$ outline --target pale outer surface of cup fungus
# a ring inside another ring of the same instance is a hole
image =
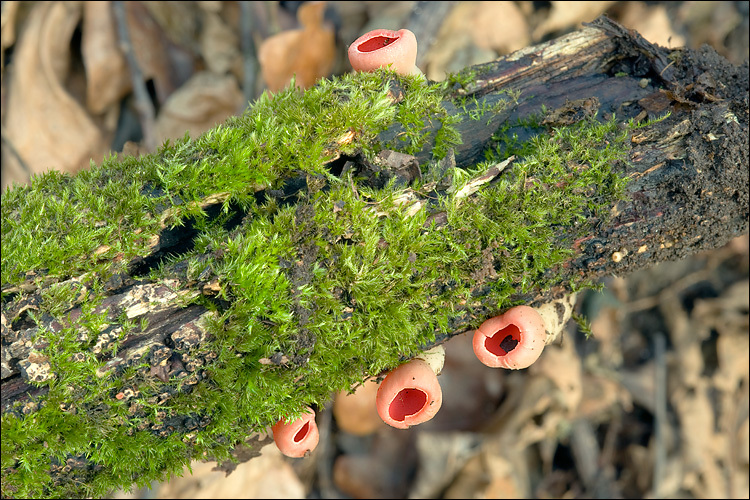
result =
[[[416,65],[417,49],[417,41],[415,35],[410,31],[406,29],[395,31],[384,29],[377,29],[364,34],[352,43],[348,50],[349,61],[355,71],[370,72],[382,67],[384,68],[390,65],[391,69],[400,74],[422,74]]]
[[[545,345],[546,337],[546,330],[544,322],[540,314],[533,307],[522,305],[512,308],[500,315],[486,320],[475,332],[473,339],[473,346],[475,354],[482,363],[490,367],[512,369],[519,369],[526,368],[539,358]]]
[[[319,441],[319,431],[315,419],[315,411],[308,407],[305,413],[299,419],[289,423],[282,419],[272,427],[273,438],[276,445],[285,456],[296,458],[304,457],[316,447]]]
[[[442,391],[431,363],[419,358],[415,358],[391,371],[379,386],[376,402],[378,413],[385,423],[399,429],[407,429],[412,426],[428,421],[436,415],[442,404]]]
[[[569,320],[571,319],[576,302],[577,297],[577,293],[570,293],[558,299],[552,300],[534,308],[540,314],[545,325],[546,333],[545,345],[548,345],[555,341],[565,328]]]

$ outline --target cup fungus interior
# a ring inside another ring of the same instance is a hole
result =
[[[294,442],[298,443],[302,441],[307,435],[309,428],[309,422],[305,422],[305,423],[295,435],[293,439],[295,441]]]
[[[403,422],[405,418],[416,414],[423,409],[427,402],[427,395],[421,390],[414,388],[401,389],[389,406],[389,416],[396,421]]]
[[[516,348],[521,339],[521,331],[516,325],[511,324],[499,330],[491,336],[487,336],[485,342],[485,348],[491,353],[499,357],[504,356]]]
[[[357,49],[361,52],[370,52],[375,51],[384,47],[398,40],[398,37],[390,37],[379,35],[365,41],[357,46]]]

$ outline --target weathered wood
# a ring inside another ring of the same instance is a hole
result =
[[[707,47],[698,51],[661,49],[606,19],[600,19],[584,29],[547,43],[525,49],[493,62],[475,67],[477,77],[471,86],[456,89],[457,94],[477,97],[477,107],[496,104],[511,91],[521,92],[517,104],[480,120],[462,120],[458,126],[464,142],[455,149],[455,166],[464,167],[477,163],[500,125],[539,113],[543,106],[550,111],[543,122],[551,128],[575,122],[596,112],[601,119],[614,115],[620,120],[655,118],[670,112],[670,117],[638,131],[631,139],[626,173],[630,178],[627,199],[613,207],[611,221],[598,225],[594,233],[575,242],[575,254],[567,263],[557,286],[533,296],[514,297],[535,304],[569,291],[570,277],[595,279],[611,274],[623,275],[664,261],[680,259],[703,250],[715,248],[748,230],[748,65],[733,66]],[[132,278],[187,241],[195,234],[181,228],[165,231],[141,261],[132,263],[132,273],[108,284],[108,296],[98,310],[106,311],[112,326],[101,333],[94,350],[109,358],[107,369],[117,373],[118,365],[152,350],[152,375],[163,382],[174,376],[181,379],[186,390],[208,374],[196,368],[208,360],[171,356],[203,341],[206,334],[205,320],[211,313],[196,303],[184,308],[185,300],[200,294],[215,295],[215,282],[175,281],[176,288]],[[2,412],[9,411],[17,403],[27,402],[21,413],[31,414],[46,390],[29,382],[45,380],[47,367],[31,353],[45,346],[34,345],[35,326],[24,314],[39,300],[39,291],[31,285],[4,289],[4,293],[18,293],[26,298],[2,304]],[[148,319],[148,327],[122,344],[114,357],[105,353],[108,331],[114,331],[123,315],[132,320]],[[82,459],[80,464],[58,471],[61,481],[86,481],[96,470]],[[469,312],[452,326],[454,330],[438,334],[437,344],[463,332],[473,318]],[[197,418],[172,422],[170,426],[180,432],[201,428],[204,424]],[[61,327],[62,318],[41,318],[53,329]],[[471,104],[465,111],[446,101],[445,106],[452,113],[472,112]],[[74,304],[69,321],[80,315],[80,304]],[[207,209],[217,208],[222,200],[206,200]],[[422,162],[430,157],[430,147],[416,156]],[[386,140],[399,132],[396,127],[383,134]],[[482,278],[477,279],[477,296],[481,296]],[[520,125],[516,131],[522,139],[527,132]],[[560,241],[567,236],[561,227]],[[166,400],[174,394],[164,392]]]

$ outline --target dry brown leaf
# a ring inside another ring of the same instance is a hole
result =
[[[551,379],[543,375],[534,375],[519,372],[511,374],[507,379],[507,396],[496,413],[485,427],[486,431],[492,435],[492,441],[521,450],[533,444],[543,440],[556,433],[557,427],[564,419],[562,406],[559,402],[556,388]]]
[[[487,475],[481,455],[476,455],[469,459],[451,484],[445,491],[442,498],[447,499],[457,499],[480,498],[479,493],[488,483]]]
[[[519,483],[520,479],[518,472],[518,467],[512,462],[506,458],[498,455],[490,454],[485,454],[485,461],[490,479],[489,484],[484,488],[483,495],[484,498],[506,499],[522,498],[522,493],[524,489]]]
[[[485,473],[488,483],[483,487],[478,496],[480,498],[529,498],[531,491],[531,482],[529,466],[529,461],[526,457],[528,444],[516,440],[508,434],[501,439],[490,439],[484,443],[480,452]]]
[[[119,44],[118,36],[113,16],[111,2],[85,2],[82,41],[82,53],[86,69],[87,85],[87,107],[95,115],[103,113],[112,107],[119,107],[119,100],[132,91],[132,78]],[[166,39],[161,28],[151,17],[148,10],[140,2],[125,2],[127,22],[133,53],[145,80],[153,80],[155,90],[159,101],[163,102],[174,89],[173,77],[166,50]]]
[[[261,455],[243,463],[238,464],[236,469],[228,476],[222,471],[213,470],[217,464],[213,462],[192,462],[192,475],[186,467],[181,480],[162,483],[159,488],[157,498],[306,498],[304,487],[291,465],[286,461],[273,443],[261,448]]]
[[[621,325],[623,313],[619,308],[604,305],[599,311],[591,322],[590,326],[594,339],[601,343],[597,356],[598,362],[606,366],[611,367],[620,366],[623,361],[622,346],[620,345]]]
[[[583,390],[582,385],[582,367],[574,346],[573,342],[564,342],[560,345],[549,345],[545,347],[539,360],[532,365],[529,371],[536,375],[545,377],[551,380],[557,388],[553,395],[557,404],[556,409],[563,412],[568,417],[572,417],[580,404]]]
[[[621,452],[626,458],[626,466],[620,478],[620,482],[627,484],[631,488],[633,488],[632,484],[636,484],[635,489],[639,491],[650,491],[653,479],[652,475],[653,465],[653,452],[640,444],[631,443]]]
[[[566,30],[572,28],[580,28],[581,22],[590,22],[603,13],[615,2],[613,1],[601,1],[597,2],[581,1],[551,1],[552,8],[547,18],[538,26],[534,29],[532,38],[537,41],[542,39],[546,35],[557,31]]]
[[[128,93],[132,87],[129,73],[125,60],[119,47],[111,2],[85,2],[83,8],[83,21],[81,50],[86,71],[87,84],[86,93],[87,108],[94,114],[101,114],[108,107]]]
[[[334,462],[332,474],[334,483],[339,490],[349,497],[358,498],[405,498],[412,471],[416,464],[417,455],[415,439],[415,434],[384,425],[368,442],[366,453],[349,452],[338,455]]]
[[[484,23],[475,19],[485,2],[458,2],[446,17],[441,26],[434,44],[424,58],[425,73],[429,79],[442,80],[448,72],[458,70],[465,66],[487,62],[496,58],[497,54],[494,50],[485,47],[491,44],[477,45],[473,31],[475,22]],[[494,20],[487,20],[492,23]]]
[[[338,27],[338,32],[340,39],[345,41],[347,50],[349,44],[367,31],[362,29],[370,17],[368,5],[368,2],[337,2],[335,1],[330,4],[331,9],[336,12],[339,17],[345,21],[342,25]],[[379,26],[377,27],[388,28],[388,26]],[[376,2],[381,4],[386,2]],[[402,4],[407,2],[398,2]]]
[[[31,173],[39,173],[52,168],[69,172],[73,172],[87,166],[91,158],[98,162],[108,150],[108,142],[101,131],[79,103],[67,92],[63,84],[66,80],[69,72],[69,48],[72,35],[81,18],[81,4],[77,2],[35,3],[25,23],[15,48],[13,70],[9,75],[8,102],[4,123],[4,134],[28,167]],[[15,157],[9,154],[4,147],[3,166],[8,174],[3,176],[3,187],[15,176],[20,182],[28,182],[28,177]]]
[[[500,1],[496,2],[469,2],[476,5],[474,14],[466,25],[472,35],[473,41],[478,47],[495,50],[500,55],[507,54],[525,47],[529,44],[530,40],[529,28],[525,17],[518,6],[513,2]]]
[[[284,88],[291,80],[296,74],[296,85],[301,88],[307,88],[314,84],[317,79],[329,75],[332,70],[336,53],[335,40],[332,28],[324,24],[323,16],[326,2],[308,2],[299,7],[298,16],[302,29],[284,31],[265,40],[259,48],[258,57],[263,77],[269,90],[273,92]]]
[[[214,3],[218,4],[222,2],[185,2],[163,1],[142,2],[143,6],[159,26],[169,40],[175,44],[193,49],[197,49],[196,45],[199,34],[199,30],[205,11],[213,11],[215,7],[208,5]]]
[[[700,498],[726,498],[727,486],[719,465],[724,459],[728,447],[727,434],[716,432],[714,407],[709,393],[711,389],[706,378],[701,378],[694,387],[683,387],[676,390],[671,394],[670,401],[677,414],[680,424],[680,453],[684,464],[685,474],[682,486]]]
[[[746,428],[747,418],[748,366],[750,362],[750,343],[748,337],[748,308],[749,284],[747,280],[742,280],[723,291],[720,297],[696,301],[692,316],[695,323],[718,333],[716,340],[717,366],[707,383],[716,421],[716,432],[714,452],[714,460],[704,456],[708,464],[692,476],[695,482],[694,489],[703,495],[720,496],[725,492],[728,497],[746,497],[748,480],[747,467],[747,432]],[[715,477],[722,469],[715,464],[724,464],[725,478]],[[724,480],[730,481],[726,486]]]
[[[580,417],[596,421],[600,421],[611,417],[614,408],[619,405],[626,413],[632,411],[633,405],[632,399],[627,390],[622,387],[617,381],[601,376],[590,374],[585,374],[582,380],[582,396],[577,415]]]
[[[733,459],[731,464],[735,470],[730,474],[731,488],[731,496],[734,498],[746,498],[750,497],[750,427],[750,419],[746,415],[744,420],[738,427],[737,437],[734,443],[734,450]],[[747,412],[748,398],[744,398],[744,407]]]
[[[366,380],[351,395],[346,391],[339,392],[335,397],[332,410],[339,428],[351,434],[362,436],[370,434],[385,425],[377,413],[375,401],[379,385],[372,381]]]
[[[683,464],[680,459],[679,455],[675,454],[668,458],[661,476],[659,479],[658,489],[652,489],[652,494],[648,497],[655,498],[678,498],[684,475]],[[640,465],[641,470],[647,467],[654,467],[649,463],[645,463]]]
[[[219,75],[208,72],[195,73],[189,81],[170,96],[165,103],[156,121],[157,142],[162,142],[168,139],[176,139],[184,136],[187,131],[194,137],[223,122],[230,116],[237,114],[245,106],[244,97],[234,77],[230,75]]]
[[[626,2],[623,7],[624,11],[619,21],[624,27],[636,30],[647,40],[655,44],[666,47],[679,47],[685,45],[685,38],[675,32],[672,28],[672,23],[667,14],[666,6],[662,5],[648,5],[644,2]]]
[[[720,53],[726,52],[725,41],[730,32],[735,29],[743,23],[743,17],[734,2],[703,1],[682,2],[677,12],[678,21],[684,25],[689,35],[691,48],[697,49],[704,43],[711,45]]]
[[[633,402],[645,408],[653,414],[655,410],[655,365],[653,360],[631,370],[621,370],[619,373],[621,386],[628,391]],[[671,376],[671,380],[677,380],[678,378]]]
[[[734,335],[720,334],[717,340],[718,368],[713,376],[713,382],[717,389],[729,393],[733,393],[741,384],[743,380],[747,380],[748,376],[748,365],[750,362],[750,343],[746,329],[744,334]]]
[[[441,492],[445,489],[468,460],[478,452],[481,438],[478,434],[465,432],[433,432],[420,430],[417,434],[416,448],[419,454],[416,476],[410,488],[409,498],[439,498]]]
[[[8,1],[3,3],[2,8],[2,16],[0,20],[0,67],[4,72],[5,66],[5,62],[4,58],[5,54],[5,49],[13,45],[16,39],[16,16],[20,2],[16,1]]]
[[[492,438],[483,444],[480,453],[469,458],[450,486],[446,490],[442,497],[446,499],[473,498],[529,498],[529,479],[522,449],[513,443],[506,446]]]
[[[721,335],[740,335],[748,333],[748,315],[747,308],[750,301],[750,282],[745,279],[734,284],[723,292],[719,298],[697,300],[692,315],[693,319],[710,329],[715,329]]]
[[[232,30],[222,19],[217,12],[207,12],[205,15],[203,28],[201,34],[201,53],[208,69],[212,72],[222,75],[232,70],[237,73],[242,66],[242,57],[239,50],[239,43],[237,37]]]

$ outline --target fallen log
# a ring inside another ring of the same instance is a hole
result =
[[[256,104],[254,109],[197,139],[168,144],[153,156],[113,158],[74,178],[52,173],[4,193],[2,200],[2,467],[4,496],[101,496],[109,490],[165,478],[196,458],[216,460],[231,471],[231,458],[250,459],[266,441],[263,428],[392,367],[422,350],[472,329],[499,310],[518,303],[538,304],[596,283],[604,275],[623,274],[720,246],[748,230],[748,65],[733,66],[710,49],[662,49],[602,17],[580,31],[461,72],[436,85],[383,73],[321,84],[305,93],[290,90]]]

